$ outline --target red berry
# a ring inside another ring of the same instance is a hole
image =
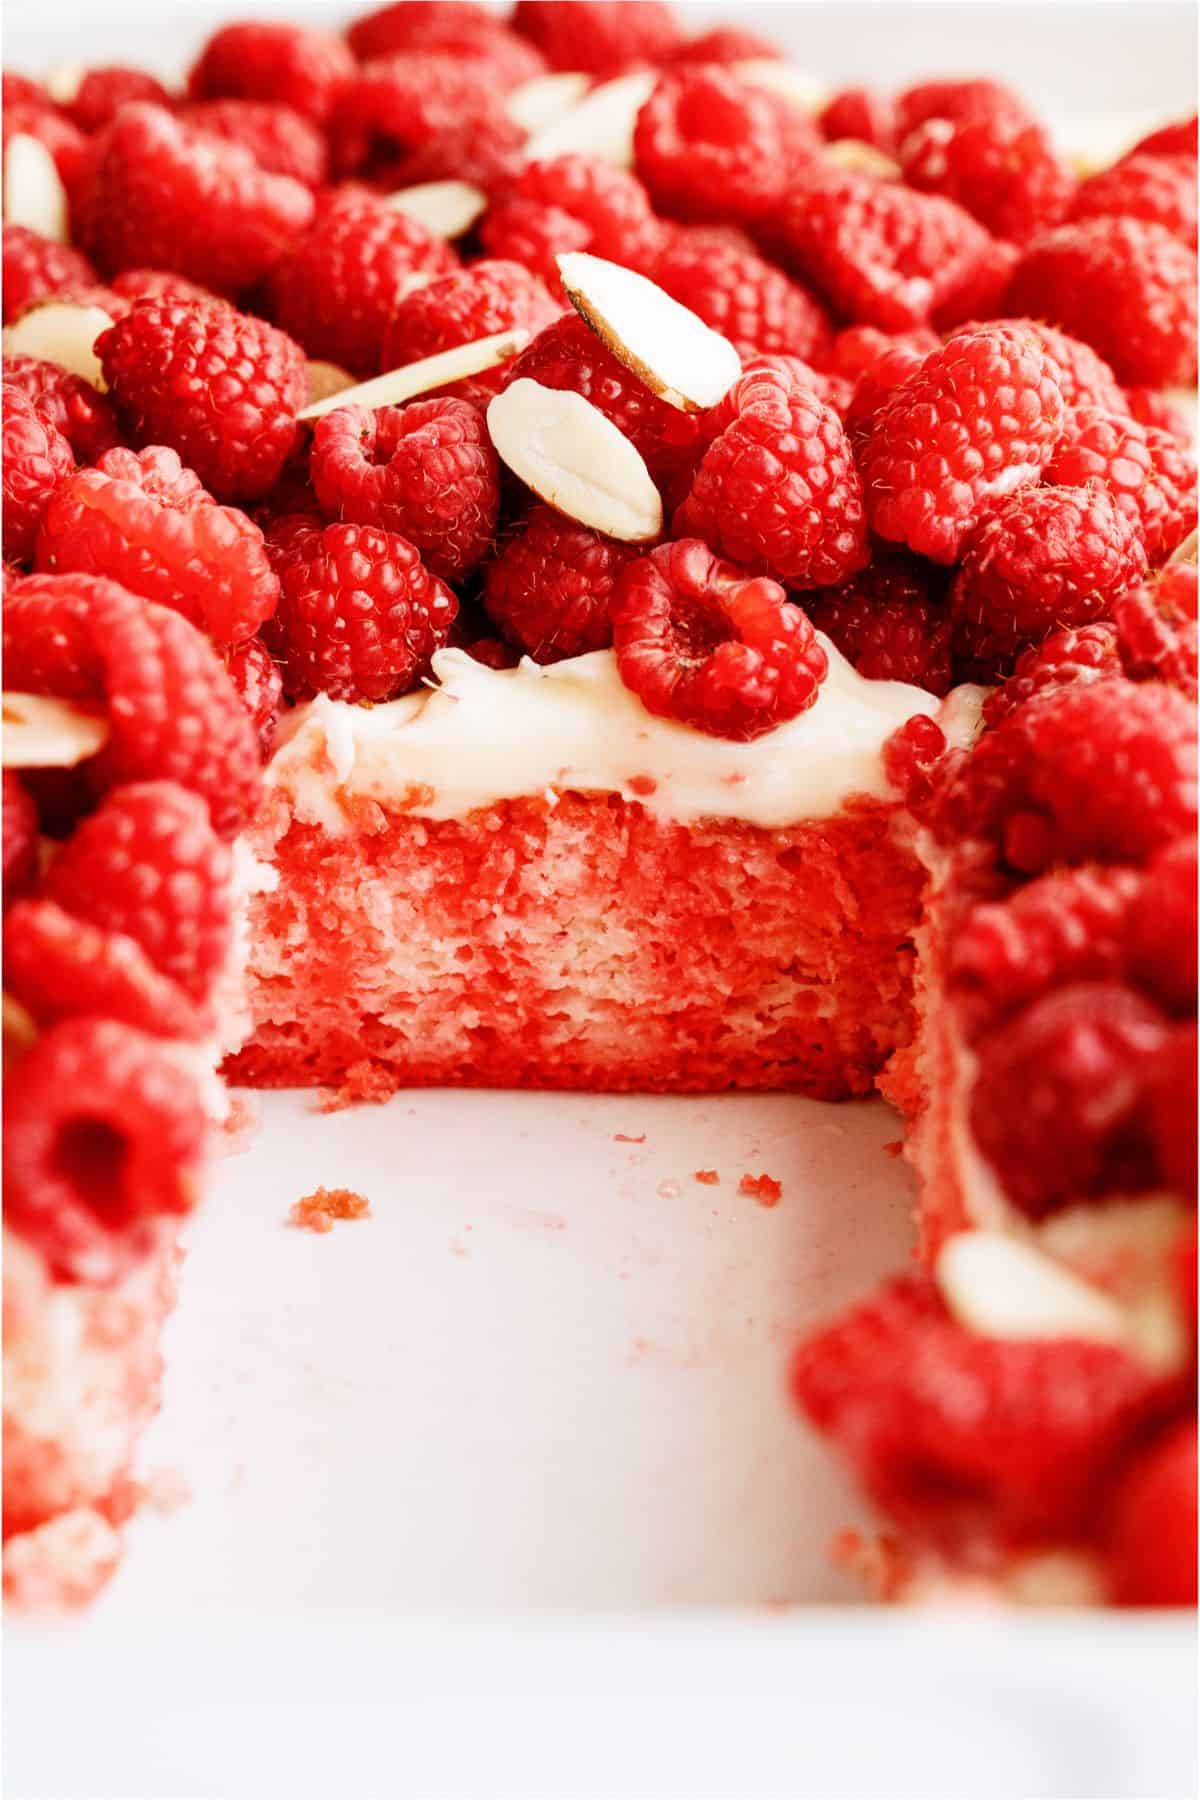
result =
[[[466,114],[454,124],[441,126],[430,132],[418,146],[408,149],[395,159],[374,163],[370,175],[371,183],[385,193],[421,183],[451,179],[466,181],[488,192],[516,178],[520,174],[525,134],[506,111],[493,106]]]
[[[856,446],[866,441],[879,414],[898,389],[923,366],[928,352],[900,339],[877,356],[858,377],[844,417],[847,432]]]
[[[489,65],[483,60],[421,50],[364,63],[343,89],[328,130],[334,172],[373,177],[456,131],[473,134],[483,122],[515,144],[520,142],[520,130],[506,113]]]
[[[914,816],[923,817],[929,802],[940,784],[948,748],[944,732],[934,719],[919,712],[889,736],[884,745],[882,759],[887,779],[901,796]]]
[[[1036,695],[1079,682],[1087,682],[1122,673],[1116,629],[1109,623],[1101,623],[1074,630],[1055,631],[1021,654],[1011,675],[986,698],[983,710],[984,724],[993,726]]]
[[[1054,366],[1036,342],[1019,328],[983,326],[954,337],[901,386],[876,417],[859,459],[871,527],[877,534],[939,562],[956,563],[991,500],[1037,481],[1061,434],[1064,408]]]
[[[652,272],[655,283],[732,342],[744,358],[761,352],[789,354],[808,360],[825,358],[831,347],[831,325],[823,307],[804,288],[757,254],[714,240],[709,232],[680,229],[671,235]]]
[[[396,367],[513,328],[524,328],[536,333],[560,316],[561,308],[551,297],[543,282],[518,263],[485,260],[436,280],[406,295],[395,309],[383,346],[383,363],[386,368]],[[443,390],[444,394],[469,398],[484,407],[507,379],[511,363]]]
[[[612,643],[611,609],[617,577],[626,565],[641,555],[640,548],[608,538],[539,503],[503,542],[485,572],[483,601],[488,615],[511,642],[542,664],[605,648]]]
[[[905,681],[942,696],[951,686],[950,622],[940,602],[940,572],[922,568],[914,559],[882,553],[840,587],[818,591],[806,597],[805,608],[815,629],[824,632],[861,675],[869,679]]]
[[[853,382],[874,368],[881,359],[893,350],[903,348],[917,351],[924,355],[939,347],[941,340],[937,333],[926,327],[918,327],[902,333],[889,333],[869,324],[845,327],[836,334],[829,359],[829,368]]]
[[[111,1019],[75,1018],[58,1023],[40,1037],[4,1082],[4,1185],[7,1223],[41,1252],[55,1281],[101,1286],[115,1284],[152,1248],[158,1218],[189,1212],[196,1196],[207,1123],[196,1085],[159,1042]]]
[[[139,299],[152,298],[184,302],[224,303],[219,296],[180,275],[164,270],[135,267],[123,270],[113,278],[112,291],[130,304]]]
[[[990,321],[991,326],[1019,330],[1032,337],[1052,362],[1066,408],[1093,407],[1119,414],[1128,411],[1123,391],[1109,365],[1088,345],[1064,332],[1031,318],[1005,318]],[[955,337],[980,329],[979,321],[957,327],[951,336]]]
[[[1194,1206],[1200,1175],[1198,1168],[1197,1114],[1198,1110],[1198,1071],[1200,1067],[1200,1046],[1195,1021],[1174,1025],[1148,1073],[1149,1126],[1158,1183],[1186,1205]]]
[[[1197,244],[1196,160],[1193,154],[1176,156],[1135,154],[1083,181],[1077,193],[1071,216],[1079,220],[1107,216],[1131,218],[1160,224],[1194,250]]]
[[[1110,1543],[1111,1569],[1114,1597],[1119,1604],[1140,1607],[1195,1607],[1197,1602],[1197,1428],[1195,1418],[1183,1418],[1164,1432],[1136,1460],[1120,1486],[1113,1503]]]
[[[1189,117],[1158,129],[1139,140],[1127,154],[1128,158],[1143,154],[1197,156],[1198,143],[1197,126],[1197,115],[1193,114]]]
[[[226,665],[230,679],[254,726],[265,762],[270,756],[283,696],[282,680],[278,667],[260,638],[254,637],[242,642],[227,655]]]
[[[827,142],[850,139],[869,144],[888,154],[894,153],[896,146],[896,115],[893,101],[883,93],[863,87],[849,87],[837,91],[818,115],[818,123],[823,136]]]
[[[354,73],[354,58],[338,33],[281,22],[230,24],[218,30],[205,46],[189,77],[189,90],[194,100],[229,96],[284,104],[320,124],[327,120],[342,86]]]
[[[484,559],[494,534],[499,510],[499,464],[480,411],[464,400],[434,398],[368,412],[356,407],[336,410],[318,421],[310,458],[311,478],[324,511],[332,517],[399,533],[414,545],[431,571],[450,583],[462,580]]]
[[[1132,219],[1097,218],[1065,225],[1032,241],[1016,270],[1006,297],[1010,309],[1047,320],[1087,342],[1105,358],[1123,383],[1155,386],[1188,385],[1195,381],[1197,367],[1195,265],[1188,249],[1163,226]]]
[[[274,486],[299,436],[295,414],[306,404],[308,390],[305,360],[296,342],[265,322],[227,306],[150,298],[136,303],[128,314],[97,340],[97,352],[122,414],[139,443],[172,446],[218,501],[250,501],[264,496]]]
[[[454,594],[425,568],[414,546],[399,534],[369,526],[335,524],[324,527],[306,518],[291,518],[272,527],[268,540],[281,582],[281,599],[268,639],[280,658],[285,691],[298,699],[323,692],[334,699],[384,701],[408,690],[427,672],[433,653],[444,644],[458,607]]]
[[[0,125],[6,161],[9,142],[17,134],[33,137],[49,151],[71,203],[71,210],[74,215],[81,187],[85,180],[90,147],[85,135],[58,109],[46,103],[20,101],[14,104],[6,100]]]
[[[671,7],[660,0],[518,0],[512,16],[513,28],[537,47],[551,67],[612,76],[637,63],[657,63],[670,56],[684,40],[684,33]]]
[[[68,441],[77,459],[82,463],[92,463],[121,440],[113,403],[90,383],[57,364],[20,353],[10,353],[3,356],[2,372],[5,385],[19,388],[43,416],[51,421]]]
[[[939,118],[953,122],[978,117],[993,120],[1030,117],[1019,96],[1008,86],[988,78],[925,81],[907,88],[896,97],[898,137],[901,141],[929,119]]]
[[[261,168],[273,174],[287,176],[312,188],[325,182],[328,172],[328,148],[321,131],[308,119],[291,108],[273,102],[242,99],[222,99],[196,103],[180,109],[180,116],[188,125],[247,149]]]
[[[807,710],[815,701],[828,664],[803,610],[789,603],[783,589],[773,580],[750,578],[694,539],[666,544],[625,566],[618,577],[612,608],[613,639],[620,678],[654,715],[681,721],[711,735],[741,740],[753,739]]]
[[[83,132],[93,134],[103,129],[122,106],[137,101],[149,102],[169,108],[172,104],[172,96],[161,82],[144,70],[120,64],[87,68],[68,110],[73,122]]]
[[[3,228],[3,317],[5,323],[13,321],[40,301],[53,297],[73,298],[98,284],[99,277],[88,259],[78,250],[52,241],[21,225],[5,224]]]
[[[106,453],[96,468],[78,471],[60,486],[44,516],[38,544],[38,569],[103,576],[179,612],[220,644],[235,643],[252,635],[276,607],[279,591],[260,529],[237,509],[217,506],[192,472],[183,468],[175,451],[154,446],[139,453],[119,448]]]
[[[1107,492],[1138,533],[1152,567],[1165,559],[1197,524],[1196,463],[1168,434],[1142,425],[1129,416],[1080,406],[1067,414],[1063,436],[1045,470],[1045,480],[1061,487],[1098,486]]]
[[[756,33],[736,26],[727,25],[714,27],[682,42],[661,59],[672,66],[679,63],[734,64],[741,62],[784,59],[785,53],[779,44]]]
[[[6,987],[43,1027],[65,1017],[89,1015],[118,1021],[155,1036],[197,1039],[213,1029],[210,1013],[190,1000],[170,978],[158,970],[139,944],[125,933],[106,930],[72,915],[47,898],[20,899],[5,916],[3,940]]]
[[[1197,992],[1197,845],[1192,837],[1170,844],[1156,855],[1147,868],[1129,917],[1128,936],[1130,967],[1136,981],[1171,1012],[1184,1015],[1195,1011]]]
[[[6,560],[25,563],[32,559],[39,526],[53,494],[75,468],[75,459],[70,445],[53,421],[19,389],[5,382],[3,389],[2,449],[3,547]]]
[[[534,47],[505,26],[496,15],[468,0],[400,0],[382,7],[353,22],[345,33],[353,53],[363,62],[404,52],[429,52],[483,62],[498,87],[507,88],[536,77],[545,70],[545,61]]]
[[[37,808],[26,784],[16,769],[4,768],[3,773],[3,905],[7,905],[33,884],[38,869],[38,837],[39,825]]]
[[[1035,123],[1016,116],[980,115],[955,120],[933,116],[905,137],[899,154],[905,181],[916,190],[941,195],[959,204],[997,237],[1022,242],[1038,231],[1056,226],[1066,216],[1074,195],[1075,181],[1068,167],[1057,155],[1047,132]]]
[[[1164,681],[1189,699],[1196,700],[1200,678],[1195,607],[1196,571],[1186,564],[1169,564],[1156,580],[1126,594],[1115,606],[1113,616],[1124,670],[1132,679]],[[1177,611],[1171,603],[1182,587],[1190,590],[1191,613]]]
[[[1192,453],[1196,435],[1192,419],[1185,407],[1178,405],[1166,394],[1157,389],[1135,385],[1125,390],[1124,397],[1130,414],[1141,423],[1167,432],[1181,448]]]
[[[652,272],[663,238],[663,229],[639,180],[600,159],[577,155],[566,155],[549,160],[529,163],[482,219],[480,230],[482,244],[490,257],[518,261],[538,275],[556,296],[562,292],[554,257],[558,252],[581,249],[647,274]]]

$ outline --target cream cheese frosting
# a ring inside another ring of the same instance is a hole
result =
[[[505,799],[570,791],[618,793],[662,817],[685,823],[703,817],[724,817],[771,829],[838,813],[849,796],[891,797],[880,754],[888,737],[915,714],[940,715],[939,699],[912,685],[863,679],[823,634],[818,634],[829,661],[828,675],[812,708],[750,743],[732,742],[650,714],[620,679],[612,651],[600,651],[543,667],[525,658],[516,669],[495,671],[460,650],[444,649],[433,658],[434,683],[400,699],[371,707],[315,698],[287,716],[267,782],[288,795],[296,817],[338,834],[348,828],[342,801],[368,798],[434,819],[457,818]],[[972,734],[977,710],[956,699],[942,722],[957,737]]]

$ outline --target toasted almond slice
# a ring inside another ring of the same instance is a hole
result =
[[[663,520],[661,499],[639,452],[618,428],[582,395],[569,390],[550,389],[522,377],[491,401],[487,415],[488,428],[497,452],[513,472],[551,506],[603,534],[627,542],[646,542],[660,534]]]
[[[788,101],[805,114],[813,114],[820,110],[832,96],[828,85],[797,66],[778,59],[751,59],[731,64],[731,72],[747,84],[765,89]]]
[[[633,166],[633,135],[637,115],[657,83],[657,72],[644,70],[625,75],[591,89],[575,106],[531,136],[522,150],[526,160],[545,160],[567,154],[591,155],[624,168]]]
[[[24,353],[59,365],[80,376],[101,391],[107,390],[102,368],[94,350],[95,340],[114,323],[102,308],[64,301],[48,300],[29,309],[13,324],[4,328],[2,336],[3,348],[6,353]]]
[[[370,409],[402,403],[417,395],[483,372],[510,358],[526,347],[532,335],[528,330],[516,328],[452,348],[404,366],[310,404],[297,416],[302,420],[312,420],[343,405],[356,405]]]
[[[67,194],[53,157],[41,140],[19,131],[9,138],[4,150],[3,213],[5,223],[24,226],[57,243],[69,242],[69,204]]]
[[[385,198],[385,203],[406,214],[434,235],[444,239],[454,239],[466,233],[486,209],[488,196],[475,185],[456,180],[445,180],[419,184],[390,193]]]
[[[1116,1301],[1028,1243],[995,1232],[960,1232],[947,1240],[937,1260],[935,1278],[949,1310],[963,1326],[983,1336],[1016,1340],[1076,1338],[1129,1346],[1133,1332],[1127,1314]]]
[[[875,146],[855,138],[841,138],[826,144],[824,151],[825,159],[848,171],[872,175],[885,180],[897,179],[901,172],[899,164]]]
[[[44,88],[56,105],[69,106],[77,97],[88,70],[86,65],[80,62],[62,61],[53,65],[47,73],[43,83]]]
[[[505,98],[505,108],[510,118],[527,134],[537,133],[570,110],[587,92],[592,79],[587,73],[579,71],[558,71],[535,77],[512,90]]]
[[[584,252],[564,252],[555,257],[563,286],[574,307],[617,358],[657,395],[681,411],[703,411],[718,403],[741,374],[741,360],[733,345],[646,277],[622,266]]]
[[[108,739],[109,731],[107,722],[64,701],[48,697],[5,691],[2,697],[2,766],[14,768],[59,768],[72,767],[96,753]]]
[[[343,393],[355,385],[353,375],[337,364],[317,359],[307,361],[308,403],[312,405],[334,395]]]

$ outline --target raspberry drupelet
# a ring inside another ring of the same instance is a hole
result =
[[[57,364],[20,353],[4,354],[0,371],[5,385],[18,388],[65,437],[80,463],[93,463],[121,440],[119,426],[112,400],[90,383]]]
[[[510,641],[542,664],[608,647],[613,635],[611,611],[617,579],[624,567],[641,554],[639,548],[606,537],[544,505],[536,504],[501,544],[485,571],[483,601],[487,614]]]

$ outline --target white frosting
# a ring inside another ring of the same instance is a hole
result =
[[[410,812],[435,819],[456,818],[505,799],[567,791],[619,793],[657,815],[682,822],[723,816],[771,829],[836,814],[850,795],[890,797],[880,755],[886,739],[913,715],[939,713],[939,700],[913,685],[863,679],[820,633],[830,668],[813,707],[751,743],[732,742],[650,714],[620,679],[612,652],[605,650],[543,667],[525,659],[516,670],[494,671],[459,650],[443,650],[433,658],[437,685],[374,708],[317,698],[292,712],[266,778],[289,795],[297,817],[339,833],[347,828],[339,797],[399,802]]]

